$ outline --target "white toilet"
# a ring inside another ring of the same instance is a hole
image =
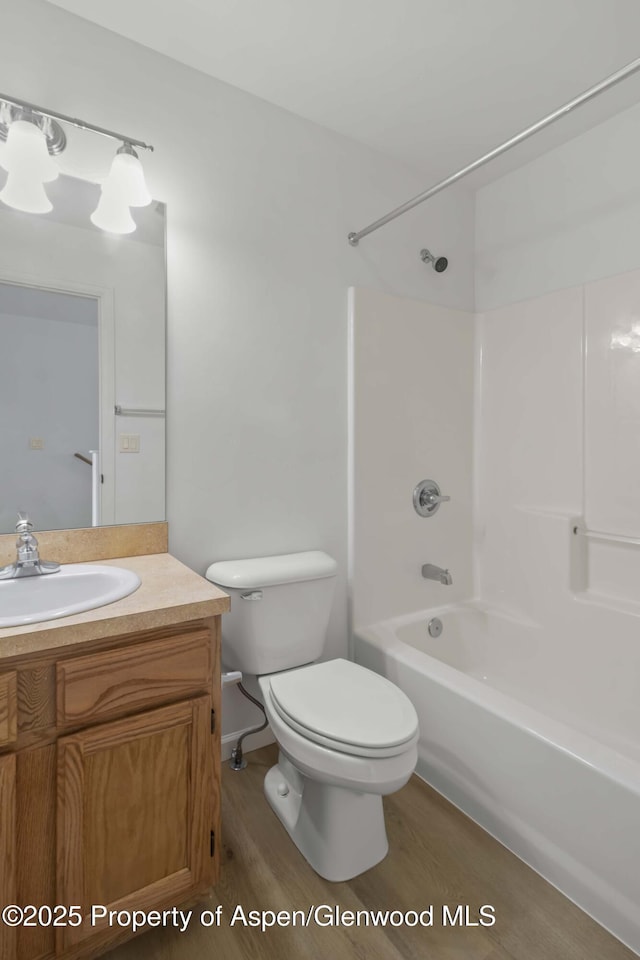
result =
[[[418,721],[414,707],[402,691],[385,678],[343,658],[314,664],[322,653],[335,584],[336,562],[320,550],[294,554],[214,563],[207,569],[207,578],[231,594],[231,611],[223,620],[223,660],[226,667],[258,676],[267,716],[280,749],[278,763],[266,775],[264,788],[267,799],[302,854],[319,874],[330,881],[348,880],[383,860],[388,850],[381,796],[401,789],[413,772],[417,758]]]

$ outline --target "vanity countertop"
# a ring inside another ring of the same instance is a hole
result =
[[[124,567],[137,573],[142,583],[135,592],[113,603],[74,615],[23,626],[0,628],[0,660],[27,655],[133,632],[165,627],[174,624],[219,615],[229,610],[230,600],[226,594],[167,553],[94,561],[101,564]]]

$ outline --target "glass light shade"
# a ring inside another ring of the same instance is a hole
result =
[[[131,215],[128,205],[122,201],[121,197],[105,185],[102,191],[98,205],[90,218],[93,224],[101,229],[114,234],[127,234],[135,231],[136,225]]]
[[[12,208],[29,213],[39,214],[51,212],[53,207],[46,193],[42,182],[26,175],[21,170],[17,172],[10,172],[5,185],[0,194],[0,200]]]
[[[58,178],[59,172],[58,165],[48,152],[46,139],[45,135],[39,127],[29,121],[17,120],[10,124],[8,131],[6,145],[2,158],[5,169],[10,173],[18,173],[26,177],[42,182],[50,182]]]
[[[109,175],[102,188],[118,195],[127,206],[140,207],[150,205],[152,198],[147,188],[142,165],[138,157],[127,153],[117,153],[113,160]]]

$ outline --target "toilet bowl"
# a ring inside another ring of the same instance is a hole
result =
[[[378,864],[389,852],[381,797],[402,788],[412,774],[417,760],[417,720],[408,699],[387,680],[346,660],[334,660],[272,676],[261,677],[259,682],[271,728],[279,747],[279,761],[266,775],[264,787],[266,799],[303,855],[318,874],[331,881],[347,880]],[[343,676],[350,686],[353,713],[346,724],[344,714],[336,723],[336,707],[341,705],[334,688],[337,676]],[[326,689],[325,714],[306,698],[313,686],[319,695]],[[397,701],[397,709],[387,713],[374,697],[381,692]],[[371,725],[380,729],[386,718],[394,732],[376,736],[367,727]],[[287,706],[292,712],[284,711],[278,680],[286,683]],[[341,728],[343,740],[336,731]]]
[[[278,763],[267,772],[264,784],[265,797],[297,847],[317,873],[331,881],[347,880],[378,864],[389,851],[381,797],[399,790],[411,776],[417,761],[418,722],[416,712],[406,695],[388,679],[345,659],[316,662],[321,654],[331,603],[336,570],[335,560],[318,550],[299,554],[211,564],[205,576],[231,594],[231,614],[223,619],[223,657],[228,667],[257,675],[269,723],[279,748]]]

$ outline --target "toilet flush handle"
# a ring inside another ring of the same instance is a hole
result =
[[[240,599],[254,601],[262,600],[263,596],[263,592],[260,590],[256,590],[245,593],[240,594]]]

